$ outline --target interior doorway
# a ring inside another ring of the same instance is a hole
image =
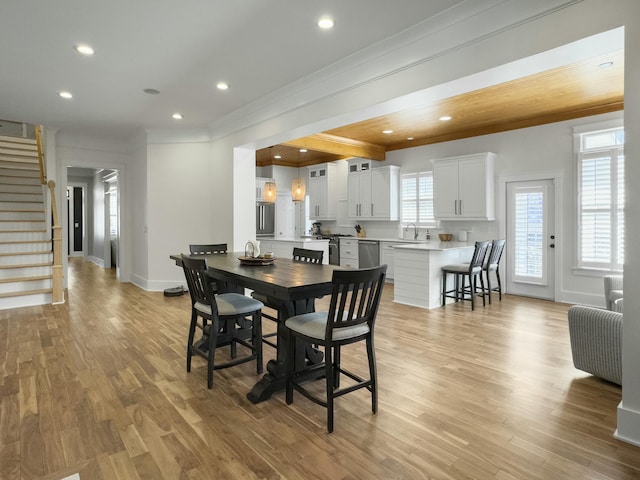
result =
[[[68,231],[68,237],[67,254],[70,256],[80,256],[84,257],[86,253],[86,202],[86,191],[87,189],[85,184],[68,184],[66,193],[67,203]]]

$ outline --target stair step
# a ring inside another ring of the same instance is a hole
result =
[[[26,291],[33,291],[35,290],[40,291],[50,289],[52,288],[52,275],[48,278],[38,279],[33,277],[22,279],[12,282],[5,282],[0,279],[0,296],[5,295],[10,296],[21,295]]]
[[[0,176],[0,185],[11,185],[34,186],[41,186],[39,175],[34,177],[34,176],[25,177],[23,176]]]
[[[14,192],[4,193],[0,192],[0,202],[14,201],[17,202],[43,202],[43,197],[42,193],[35,194],[31,193],[18,193]]]
[[[51,240],[40,240],[38,241],[26,241],[4,242],[0,242],[0,253],[24,252],[43,253],[47,253],[51,251]]]
[[[46,230],[46,225],[44,220],[40,219],[41,220],[22,220],[18,221],[14,220],[0,221],[0,233],[13,233],[19,231],[27,232],[38,231]]]
[[[38,241],[51,240],[47,237],[51,234],[45,229],[38,229],[36,230],[6,231],[0,231],[0,244],[8,242],[25,241]]]
[[[5,253],[0,257],[2,260],[0,268],[20,268],[38,266],[51,265],[53,256],[52,252],[46,252],[42,253],[34,252],[26,252],[28,253],[17,255],[10,253]]]
[[[26,277],[19,277],[0,279],[0,283],[27,282],[45,280],[49,280],[53,278],[52,273],[47,275],[42,275]]]
[[[20,211],[18,212],[26,211],[24,212],[33,211],[40,211],[44,212],[44,202],[8,202],[0,201],[0,210],[5,211]]]
[[[37,162],[25,162],[16,157],[5,155],[0,155],[0,167],[7,169],[11,169],[23,171],[34,171],[39,172],[39,166]]]
[[[34,177],[39,179],[40,174],[39,169],[17,169],[9,167],[3,166],[0,161],[0,177],[4,177],[5,179],[8,177],[23,177],[34,178]]]
[[[0,222],[17,221],[38,221],[45,222],[45,215],[43,210],[0,210]]]
[[[48,304],[52,304],[52,292],[49,291],[44,293],[26,294],[22,296],[13,296],[9,298],[4,298],[0,304],[0,310],[7,309],[11,309],[28,307]]]
[[[44,264],[26,265],[20,265],[0,266],[0,279],[14,278],[19,277],[28,277],[46,275],[52,274],[52,267],[51,263],[42,263]]]
[[[37,145],[34,143],[11,142],[4,140],[0,139],[0,152],[6,149],[22,151],[29,152],[35,152],[37,155]]]
[[[9,148],[0,146],[0,158],[14,159],[18,161],[24,160],[26,162],[33,163],[35,158],[35,163],[37,163],[38,158],[38,154],[36,149],[31,150],[22,148]]]
[[[19,137],[4,135],[0,135],[0,142],[3,142],[20,144],[35,145],[36,143],[35,139],[31,138]]]
[[[7,298],[11,297],[31,295],[42,294],[47,294],[45,293],[51,294],[53,290],[52,288],[44,288],[46,289],[31,290],[19,292],[0,293],[0,298]],[[51,303],[50,301],[47,303]],[[46,303],[48,302],[43,302]],[[16,307],[11,307],[14,308]]]
[[[30,185],[26,184],[8,184],[2,183],[2,180],[0,178],[0,193],[26,193],[35,194],[42,193],[43,189],[42,185],[34,183]]]

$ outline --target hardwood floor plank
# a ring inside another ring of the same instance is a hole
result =
[[[567,326],[568,305],[507,295],[499,302],[471,311],[466,302],[429,311],[393,303],[393,285],[386,285],[376,325],[376,350],[379,374],[379,412],[372,415],[370,398],[363,389],[336,400],[334,434],[326,434],[326,410],[295,394],[293,405],[286,405],[282,392],[255,406],[245,396],[259,377],[251,363],[215,372],[214,389],[206,389],[206,361],[194,357],[191,374],[185,371],[185,347],[191,307],[189,297],[165,297],[159,292],[144,292],[134,285],[118,283],[113,272],[72,257],[70,263],[67,304],[0,311],[0,478],[57,480],[78,472],[82,480],[132,478],[150,479],[255,478],[296,480],[321,479],[427,479],[547,480],[552,479],[624,480],[640,478],[640,449],[612,438],[622,389],[573,368]],[[362,348],[344,348],[342,365],[366,375],[366,355]],[[317,380],[310,388],[322,391],[325,383]],[[265,363],[276,351],[265,347]],[[318,309],[327,308],[327,297],[318,302]]]

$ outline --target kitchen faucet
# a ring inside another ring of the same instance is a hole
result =
[[[418,238],[418,234],[417,225],[414,223],[409,223],[405,228],[405,232],[408,231],[410,225],[413,225],[414,229],[414,240],[417,240]]]

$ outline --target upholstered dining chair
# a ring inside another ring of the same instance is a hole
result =
[[[227,243],[222,243],[218,244],[189,244],[190,253],[193,255],[220,254],[223,254],[227,253],[228,247]]]
[[[206,258],[191,258],[182,255],[182,264],[192,302],[192,313],[188,336],[186,370],[190,373],[193,354],[207,359],[207,384],[210,389],[213,385],[213,371],[230,367],[255,360],[257,373],[262,373],[263,368],[261,326],[261,311],[263,304],[259,301],[247,296],[236,293],[215,294],[211,280],[207,273]],[[219,363],[215,362],[216,349],[227,345],[231,347],[231,360]],[[237,343],[251,350],[249,354],[238,358],[235,353]],[[195,340],[196,328],[202,330],[202,338]]]
[[[328,311],[308,313],[288,318],[285,323],[289,337],[286,361],[286,404],[292,404],[294,389],[313,402],[327,408],[327,429],[330,434],[334,427],[334,401],[337,397],[365,387],[371,394],[372,412],[377,413],[378,402],[377,375],[374,342],[374,327],[385,279],[387,266],[383,266],[357,270],[334,270],[332,280],[332,294]],[[365,341],[369,368],[369,378],[364,378],[344,368],[341,364],[341,346]],[[295,371],[295,350],[301,346],[301,341],[324,347],[324,362],[300,372]],[[309,380],[320,377],[323,369],[326,385],[324,398],[315,395],[305,388],[304,384]],[[341,374],[352,380],[347,387],[340,388]]]
[[[484,261],[490,242],[488,241],[475,242],[474,252],[470,263],[455,264],[447,265],[442,267],[442,306],[446,305],[446,298],[453,298],[457,301],[462,300],[470,300],[472,310],[475,310],[475,298],[478,294],[478,287],[477,282],[480,278],[480,288],[483,304],[486,305],[484,290],[484,283],[482,275]],[[448,274],[454,275],[455,285],[454,289],[447,290],[447,278]],[[466,287],[466,280],[469,279],[469,287]]]
[[[491,292],[498,292],[500,302],[502,299],[502,286],[499,268],[501,258],[502,258],[506,242],[505,238],[491,241],[491,247],[483,267],[486,283],[485,290],[488,296],[489,305],[492,303],[492,299]],[[497,282],[497,286],[491,286],[491,272],[494,272]]]
[[[302,249],[304,248],[294,247],[292,254],[292,261],[316,264],[322,264],[324,252],[320,250]],[[267,307],[275,311],[275,314],[268,314],[263,311],[262,318],[265,318],[275,322],[279,322],[279,313],[281,306],[280,301],[272,297],[255,292],[253,292],[252,296],[263,303],[265,307]],[[277,332],[271,332],[273,333],[263,334],[262,338],[264,343],[272,347],[277,348]],[[276,341],[274,342],[268,339],[275,337]]]

